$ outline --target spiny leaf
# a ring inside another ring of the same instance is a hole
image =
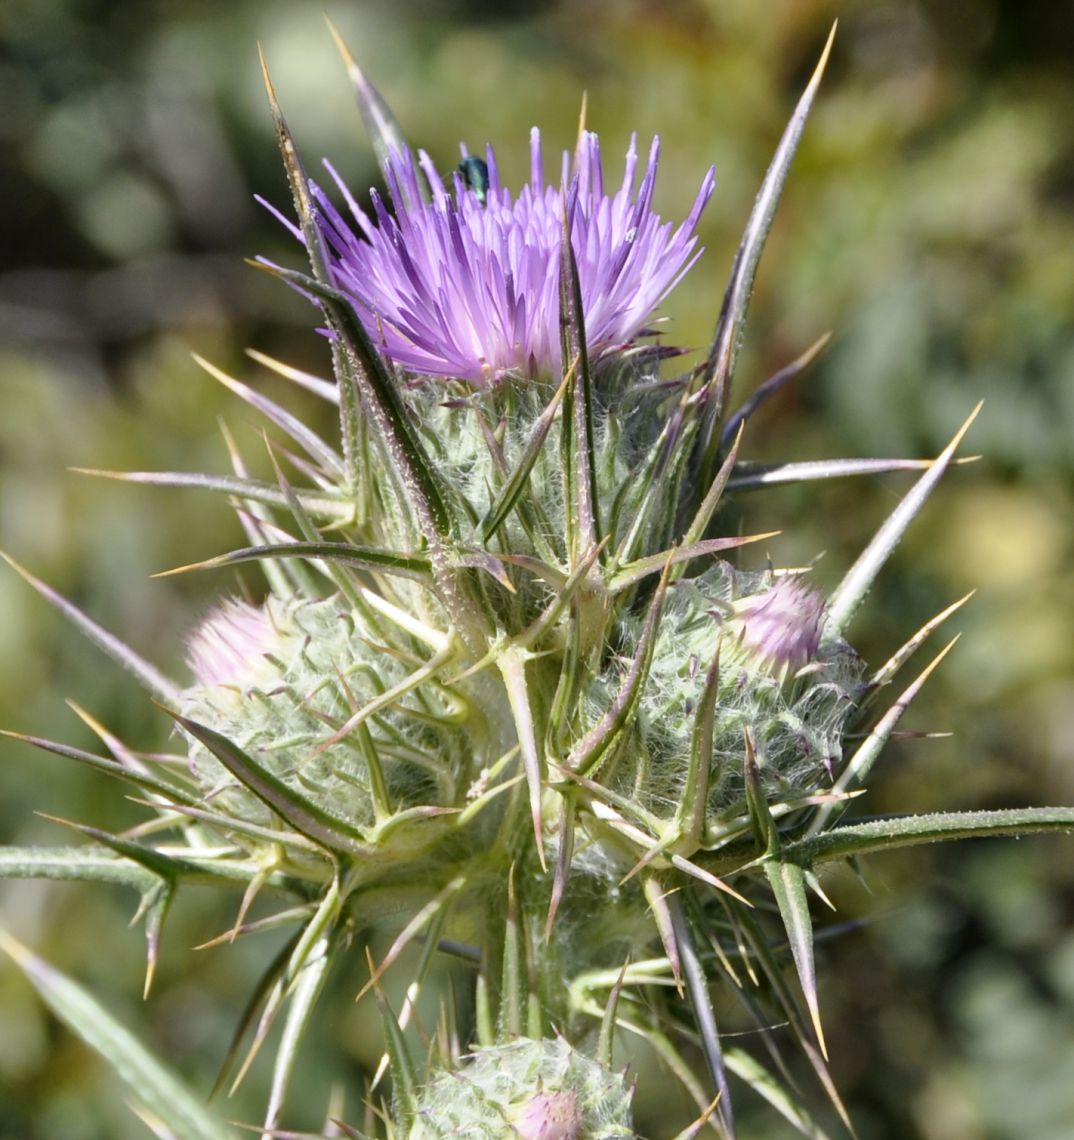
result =
[[[556,916],[565,896],[574,850],[576,810],[574,797],[567,792],[561,797],[557,856],[544,932],[545,942],[549,941]]]
[[[286,832],[279,829],[258,825],[225,813],[182,803],[164,802],[159,803],[132,798],[132,802],[149,807],[153,807],[204,823],[228,835],[241,835],[305,855],[320,855],[326,857],[323,847],[297,832]]]
[[[309,575],[304,564],[292,560],[283,562],[268,559],[259,565],[273,594],[284,599],[300,596],[309,589],[307,585]],[[261,545],[280,540],[273,535],[275,524],[271,509],[263,503],[248,499],[231,501],[239,522],[251,545]],[[235,476],[244,479],[249,478],[249,472],[234,438],[224,422],[219,424]],[[296,497],[293,492],[285,497],[288,509],[293,512]]]
[[[389,551],[342,542],[290,541],[243,548],[225,553],[197,562],[159,572],[152,576],[160,578],[196,571],[219,568],[245,562],[273,558],[293,557],[352,565],[360,569],[398,575],[420,581],[427,581],[432,566],[428,558],[418,555]]]
[[[979,403],[943,451],[892,512],[846,575],[831,597],[825,623],[824,636],[830,638],[842,634],[868,589],[909,525],[929,496],[951,461],[958,446],[980,411],[982,404]]]
[[[801,987],[822,1054],[827,1058],[827,1053],[819,1009],[813,946],[813,932],[807,892],[805,871],[802,865],[778,854],[765,860],[764,868],[777,903],[787,936]]]
[[[64,701],[75,714],[105,745],[120,767],[144,775],[150,775],[151,766],[162,768],[170,774],[170,766],[175,765],[183,775],[187,772],[188,761],[186,755],[160,754],[145,756],[130,747],[109,730],[95,717],[73,700],[69,698]]]
[[[495,556],[486,551],[472,548],[461,548],[454,559],[456,566],[479,570],[491,578],[506,591],[513,594],[518,592],[507,572],[504,559]]]
[[[691,1124],[677,1134],[672,1140],[691,1140],[699,1134],[702,1128],[706,1127],[709,1123],[717,1109],[721,1099],[718,1094],[712,1101]]]
[[[355,1001],[360,1001],[372,987],[376,986],[382,977],[404,951],[421,933],[424,928],[446,912],[453,898],[459,894],[468,882],[464,876],[457,876],[419,909],[417,913],[408,921],[403,930],[396,938],[380,963],[357,994]]]
[[[302,505],[293,488],[285,477],[272,449],[266,441],[277,482],[288,501],[288,508],[301,533],[307,542],[318,544],[323,541],[322,535]],[[328,576],[340,594],[359,612],[363,612],[365,607],[351,577],[331,560],[316,562],[317,567]],[[304,563],[291,561],[287,563],[289,570],[304,569]],[[307,596],[317,596],[317,590],[307,587],[299,591]],[[275,539],[275,544],[281,540]]]
[[[614,1063],[613,1052],[616,1014],[628,963],[624,963],[605,1003],[604,1013],[601,1020],[601,1028],[595,1058],[604,1068],[611,1069]]]
[[[313,208],[306,175],[293,138],[282,112],[269,72],[266,58],[259,45],[259,57],[263,79],[277,137],[277,141],[294,201],[294,209],[300,225],[314,273],[322,280],[328,280],[327,268],[322,241],[313,219]]]
[[[751,825],[757,846],[762,851],[771,854],[777,851],[779,846],[779,835],[771,808],[762,785],[753,738],[748,729],[744,734],[744,750],[743,761],[744,765],[746,801]]]
[[[592,393],[581,292],[576,262],[571,241],[571,228],[575,197],[571,194],[565,207],[560,246],[560,326],[563,363],[574,375],[564,399],[563,432],[561,445],[565,489],[568,562],[572,568],[600,541],[599,507],[596,486]]]
[[[749,463],[739,463],[736,473],[728,480],[727,489],[733,492],[776,485],[818,481],[824,479],[864,475],[872,476],[890,472],[926,470],[932,467],[934,460],[893,458],[867,459],[850,458],[846,459],[830,459],[769,465]],[[972,462],[968,458],[958,462]]]
[[[39,813],[44,819],[72,829],[111,849],[124,858],[139,864],[165,882],[174,883],[183,876],[191,877],[200,875],[201,867],[188,863],[180,857],[176,857],[94,827],[43,813]]]
[[[318,756],[343,739],[381,710],[396,704],[407,694],[419,689],[431,682],[458,657],[458,647],[449,640],[444,647],[395,685],[383,691],[360,707],[326,739],[322,740],[312,752],[311,758]],[[461,698],[451,694],[452,703],[461,703]]]
[[[810,1032],[802,1017],[798,996],[790,989],[782,963],[776,959],[769,933],[751,912],[727,908],[747,967],[755,986],[765,985],[776,998],[779,1008],[839,1117],[852,1137],[856,1135],[846,1109],[832,1080],[826,1061],[813,1044]],[[764,975],[763,983],[757,977],[755,966],[760,967]],[[769,1024],[771,1017],[758,1018],[760,1024]],[[783,1069],[778,1053],[772,1054]],[[784,1075],[790,1084],[790,1075],[784,1070]],[[762,1095],[769,1099],[763,1089],[757,1089]]]
[[[927,622],[886,662],[868,679],[866,701],[873,696],[883,687],[889,683],[904,663],[929,636],[949,617],[964,605],[974,595],[975,591],[971,591],[947,607]]]
[[[762,1097],[800,1132],[810,1140],[829,1140],[829,1135],[820,1128],[801,1104],[799,1098],[790,1094],[784,1085],[749,1053],[741,1049],[731,1046],[725,1049],[724,1058],[727,1068]]]
[[[173,801],[192,805],[198,802],[198,797],[189,791],[171,782],[120,764],[113,760],[70,746],[43,738],[0,729],[0,736],[26,743],[45,751],[89,766],[137,786],[146,791]]]
[[[270,1132],[277,1127],[294,1071],[300,1044],[311,1023],[316,1004],[321,995],[334,956],[333,950],[339,936],[337,927],[322,936],[300,972],[291,994],[291,998],[280,1041],[275,1056],[271,1089],[263,1126],[263,1131]]]
[[[718,427],[732,378],[757,269],[784,186],[829,57],[835,33],[834,24],[817,65],[785,129],[756,199],[737,252],[712,342],[701,372],[701,391],[704,397],[703,424],[697,445],[702,475],[706,483],[715,465],[716,452],[719,441]]]
[[[407,970],[411,980],[407,986],[405,1000],[399,1018],[399,1027],[405,1031],[410,1022],[412,1015],[416,1015],[417,1006],[437,953],[444,952],[444,944],[441,936],[449,915],[448,909],[444,908],[433,914],[426,930],[417,965]],[[461,1048],[441,1047],[441,1059],[444,1064],[453,1067],[461,1064]],[[384,1056],[370,1083],[375,1087],[382,1079],[388,1064],[388,1057]],[[446,1028],[441,1021],[440,1029]]]
[[[207,748],[235,778],[298,832],[330,851],[353,854],[365,854],[369,851],[360,833],[344,820],[334,817],[254,761],[250,756],[228,739],[205,726],[176,713],[171,713],[181,728]]]
[[[394,381],[372,343],[351,299],[322,281],[294,271],[253,261],[255,267],[270,273],[319,300],[332,320],[333,325],[357,363],[356,378],[361,388],[363,401],[392,460],[408,500],[419,516],[426,540],[448,537],[453,528],[453,522],[436,469],[420,440],[405,409]]]
[[[55,1015],[105,1059],[141,1103],[170,1128],[178,1140],[230,1140],[232,1133],[206,1110],[200,1099],[182,1084],[169,1068],[79,985],[46,963],[4,932],[0,932],[0,945],[23,971]]]
[[[361,70],[335,25],[326,17],[330,31],[346,66],[348,74],[353,86],[360,114],[381,168],[387,164],[393,153],[404,156],[408,151],[407,142],[399,125],[383,97]],[[411,208],[411,204],[407,201],[406,208]]]
[[[831,332],[826,332],[803,353],[793,361],[767,379],[728,419],[724,427],[721,438],[721,447],[727,447],[740,432],[746,421],[762,404],[773,396],[788,383],[810,367],[827,346],[831,339]]]
[[[721,646],[719,642],[708,671],[694,717],[688,770],[676,815],[676,828],[691,850],[702,840],[705,824],[713,759],[713,731],[715,719],[715,710],[719,692]]]
[[[564,378],[546,407],[535,422],[518,464],[499,493],[480,524],[479,533],[482,541],[486,542],[497,532],[516,504],[521,505],[520,497],[525,488],[529,476],[545,442],[549,431],[569,386],[573,381],[574,367],[566,371]]]
[[[338,878],[332,881],[306,926],[299,932],[283,967],[272,981],[249,1049],[232,1083],[230,1092],[232,1096],[244,1079],[264,1043],[277,1016],[284,1003],[301,981],[308,966],[325,953],[325,940],[331,938],[338,925],[341,897]]]
[[[514,721],[528,787],[530,810],[537,854],[544,869],[542,808],[541,804],[544,788],[542,759],[537,744],[532,704],[527,688],[526,671],[526,652],[513,646],[505,650],[498,662]]]
[[[101,470],[75,467],[72,471],[81,474],[140,484],[210,490],[277,507],[287,507],[286,498],[277,486],[259,480],[190,472],[130,472]],[[320,491],[315,492],[299,490],[298,494],[304,506],[312,515],[333,523],[347,523],[353,518],[354,504],[343,495]]]
[[[111,851],[90,847],[13,847],[0,847],[0,878],[27,878],[78,881],[94,881],[116,883],[131,887],[142,893],[152,889],[160,877],[133,861],[117,856]]]
[[[670,564],[666,564],[664,571],[654,593],[635,651],[633,660],[611,705],[602,717],[573,748],[565,763],[567,770],[584,775],[591,773],[633,719],[648,673],[668,583]]]
[[[1016,836],[1055,830],[1074,831],[1074,808],[1056,807],[932,813],[893,817],[839,826],[810,837],[787,843],[783,850],[784,858],[811,865],[931,842],[994,836]]]
[[[277,987],[301,935],[299,931],[287,941],[261,976],[245,1006],[230,1040],[227,1050],[207,1099],[211,1103],[223,1089],[230,1073],[238,1060],[239,1052],[244,1038],[257,1017],[258,1011]]]
[[[345,358],[354,363],[353,378],[360,390],[362,405],[386,452],[422,537],[428,544],[441,601],[464,641],[473,650],[479,650],[487,641],[489,632],[486,619],[447,553],[456,529],[456,512],[469,513],[469,505],[451,498],[415,429],[386,365],[377,353],[350,298],[317,280],[281,268],[253,263],[319,298],[337,335],[346,347]]]
[[[511,866],[508,877],[508,892],[502,952],[502,975],[500,989],[501,995],[497,1039],[513,1039],[522,1035],[525,986],[525,968],[517,898],[515,887],[515,867]]]
[[[57,592],[33,575],[7,554],[0,550],[0,555],[22,578],[78,628],[90,640],[107,654],[132,673],[142,684],[163,701],[174,703],[178,701],[180,691],[178,686],[123,642],[99,625],[80,609]]]
[[[244,351],[249,357],[270,370],[325,400],[338,406],[340,399],[337,385],[287,364],[252,348],[248,348]]]
[[[624,512],[632,515],[628,532],[618,544],[614,554],[618,562],[633,559],[644,544],[648,549],[666,547],[674,537],[675,512],[666,509],[667,504],[677,503],[679,482],[691,441],[696,433],[696,422],[687,416],[691,397],[685,385],[680,398],[651,447],[644,463],[625,481],[617,494],[612,510],[613,523]],[[654,510],[661,510],[664,517],[652,518]]]
[[[264,83],[276,132],[278,145],[292,195],[294,208],[314,278],[320,283],[330,280],[323,240],[316,220],[308,180],[292,136],[282,113],[263,52],[259,52]],[[359,417],[351,363],[341,345],[333,344],[332,354],[335,370],[340,382],[340,427],[349,487],[353,491],[357,484],[362,429]],[[333,325],[333,315],[327,306],[321,305],[326,317]]]
[[[666,566],[677,566],[697,558],[706,557],[731,549],[777,536],[782,532],[774,531],[759,534],[712,539],[694,542],[689,545],[681,546],[649,556],[623,566],[612,576],[607,585],[610,592],[618,593],[635,585],[646,577],[661,570]]]
[[[132,861],[96,847],[0,847],[0,878],[24,878],[110,882],[132,887],[144,894],[160,880],[158,876]],[[197,849],[191,848],[184,856],[185,872],[190,881],[205,885],[231,886],[247,883],[255,872],[248,866],[242,866],[217,858],[198,858]],[[273,886],[307,896],[309,888],[301,881],[280,876],[271,880]]]
[[[668,900],[675,938],[681,959],[683,975],[690,1003],[698,1028],[704,1053],[719,1101],[717,1108],[717,1120],[723,1135],[732,1140],[736,1134],[734,1116],[721,1043],[709,992],[709,980],[696,950],[692,931],[686,917],[680,896],[674,894]]]
[[[374,990],[383,1026],[390,1071],[393,1079],[393,1096],[407,1122],[413,1118],[417,1110],[417,1096],[418,1082],[413,1062],[397,1020],[378,983],[374,983]],[[368,946],[366,950],[369,969],[372,975],[375,968]]]
[[[833,792],[840,793],[863,785],[879,755],[904,713],[932,673],[957,642],[957,637],[951,640],[933,659],[884,714],[866,738],[857,748],[833,786]],[[808,834],[816,834],[824,828],[833,813],[840,805],[834,802],[820,807]]]
[[[276,929],[294,924],[310,918],[313,912],[312,903],[300,906],[287,908],[257,920],[233,924],[225,931],[193,947],[196,950],[209,949],[222,944],[234,942],[240,937]]]
[[[683,536],[683,545],[690,545],[702,539],[728,484],[731,474],[737,463],[743,428],[740,426],[732,441],[727,454],[711,485]]]
[[[318,463],[324,471],[341,479],[344,475],[343,462],[338,454],[300,420],[272,400],[232,377],[194,352],[193,359],[205,371],[279,427],[306,451],[309,456]]]
[[[668,961],[680,998],[683,994],[682,964],[669,897],[671,893],[665,886],[660,877],[652,873],[645,873],[642,879],[643,892],[659,936],[664,953]]]

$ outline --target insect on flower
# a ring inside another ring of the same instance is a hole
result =
[[[489,184],[489,172],[487,162],[474,155],[466,155],[458,165],[457,170],[467,188],[471,190],[478,201],[483,207],[486,203]]]

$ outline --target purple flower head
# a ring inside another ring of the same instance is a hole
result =
[[[641,185],[635,194],[637,152],[632,138],[621,186],[611,195],[605,193],[598,137],[588,131],[582,135],[572,164],[565,153],[560,184],[544,184],[539,130],[531,131],[531,178],[516,197],[501,184],[492,148],[487,148],[487,185],[472,186],[456,171],[451,194],[426,153],[394,152],[385,169],[393,213],[374,190],[371,217],[359,206],[332,167],[325,164],[345,200],[351,218],[340,213],[320,188],[311,187],[335,285],[353,299],[373,340],[392,361],[413,373],[452,377],[482,388],[509,373],[533,377],[554,375],[561,370],[559,269],[564,213],[568,219],[578,273],[589,353],[594,358],[646,334],[652,312],[699,256],[694,229],[714,187],[714,170],[707,172],[688,218],[675,230],[651,209],[660,144],[654,137]],[[431,190],[431,200],[422,199],[421,174]]]
[[[264,656],[279,647],[280,637],[265,607],[256,607],[237,599],[229,599],[210,612],[188,641],[187,660],[198,684],[205,686],[228,686],[243,688],[254,683],[264,670]]]
[[[751,651],[774,676],[784,677],[794,674],[815,659],[819,646],[825,602],[821,594],[794,577],[784,576],[763,593],[745,599],[736,606],[742,645]]]

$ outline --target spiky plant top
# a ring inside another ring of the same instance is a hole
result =
[[[362,1126],[397,1140],[460,1136],[593,1140],[632,1136],[628,1089],[612,1060],[617,1033],[642,1036],[695,1097],[702,1120],[726,1138],[735,1132],[728,1073],[750,1083],[807,1136],[824,1134],[759,1058],[721,1042],[712,984],[756,988],[743,1002],[770,1051],[796,1040],[828,1091],[807,894],[823,861],[911,841],[1071,824],[1061,810],[841,824],[839,819],[935,661],[874,721],[871,705],[951,606],[871,674],[843,638],[851,617],[891,550],[950,462],[963,431],[935,461],[839,460],[758,468],[739,456],[746,416],[818,354],[822,340],[729,415],[731,379],[759,254],[823,69],[823,58],[784,135],[746,227],[709,352],[690,373],[663,375],[668,350],[649,341],[652,312],[696,257],[694,229],[714,183],[708,171],[689,216],[677,228],[652,212],[656,143],[637,194],[633,142],[620,189],[605,194],[596,135],[584,129],[558,183],[545,185],[535,131],[529,184],[513,197],[494,163],[467,155],[449,187],[426,155],[415,160],[382,99],[344,52],[388,184],[391,208],[375,195],[370,217],[332,174],[352,222],[309,180],[268,85],[310,273],[263,265],[320,306],[331,341],[333,383],[261,360],[340,408],[339,440],[322,439],[282,407],[207,365],[289,440],[275,483],[254,480],[232,446],[232,476],[127,475],[136,480],[215,488],[235,501],[249,543],[197,567],[260,563],[269,589],[263,601],[228,599],[206,617],[188,641],[193,680],[177,685],[34,578],[29,580],[142,679],[174,716],[188,747],[181,761],[155,765],[99,730],[115,761],[35,738],[36,744],[122,776],[146,794],[158,817],[132,837],[89,832],[105,850],[0,863],[7,871],[127,880],[143,891],[153,965],[167,904],[184,878],[245,887],[233,935],[292,923],[297,932],[260,987],[260,1019],[243,1073],[281,1012],[285,1020],[263,1129],[277,1129],[299,1046],[334,962],[374,930],[396,934],[368,981],[382,1007],[392,1100]],[[781,482],[901,469],[925,471],[828,598],[798,569],[744,568],[725,557],[759,538],[726,528],[719,510],[736,491]],[[472,972],[418,1066],[404,1032],[436,951],[458,955]],[[224,1135],[175,1086],[152,1082],[154,1114],[183,1139]],[[409,945],[423,946],[403,1011],[389,1010],[379,980]],[[86,1033],[126,1072],[147,1070],[126,1039]],[[246,909],[261,890],[290,897],[278,914],[249,922]],[[770,946],[782,926],[800,988],[793,993]],[[685,1057],[698,1044],[709,1079],[699,1080]],[[848,725],[867,725],[848,755]]]

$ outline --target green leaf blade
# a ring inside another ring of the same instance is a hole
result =
[[[0,945],[17,964],[55,1015],[108,1062],[141,1104],[170,1129],[179,1140],[234,1140],[234,1134],[204,1107],[200,1099],[181,1082],[162,1061],[97,1002],[87,991],[28,950],[8,934],[0,932]]]

